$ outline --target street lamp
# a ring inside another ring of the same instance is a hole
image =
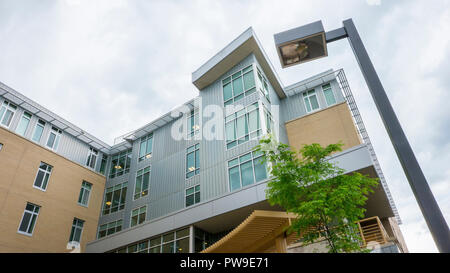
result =
[[[283,32],[274,35],[275,42],[282,67],[284,68],[316,59],[328,56],[327,43],[347,38],[352,48],[366,82],[398,157],[416,199],[435,242],[440,252],[450,253],[450,232],[447,224],[426,180],[409,143],[398,120],[366,50],[351,18],[343,22],[343,27],[325,33],[321,20],[316,22]]]

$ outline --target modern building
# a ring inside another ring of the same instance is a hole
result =
[[[325,145],[340,141],[344,143],[343,151],[332,155],[329,159],[349,173],[357,171],[380,179],[381,183],[367,201],[365,218],[358,223],[364,244],[382,246],[375,251],[386,252],[408,252],[398,225],[400,219],[350,89],[343,70],[330,70],[288,86],[283,86],[253,31],[250,27],[192,74],[192,81],[199,91],[199,95],[178,108],[136,130],[118,138],[112,147],[108,145],[28,99],[5,85],[0,85],[0,161],[1,166],[7,166],[5,171],[0,172],[0,252],[46,251],[65,251],[68,242],[77,241],[85,252],[143,252],[147,253],[170,252],[306,252],[323,245],[305,246],[293,235],[285,232],[293,215],[283,212],[282,208],[269,205],[265,197],[265,191],[269,177],[267,166],[260,164],[261,155],[252,151],[262,136],[271,133],[280,141],[298,149],[304,144],[317,143]]]

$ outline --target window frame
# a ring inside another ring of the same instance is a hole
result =
[[[105,189],[104,196],[102,204],[102,210],[101,214],[102,216],[111,214],[123,210],[125,207],[126,199],[126,195],[128,191],[128,181],[121,183],[114,186],[109,187]],[[114,197],[114,193],[116,190],[120,190],[119,203],[117,207],[117,210],[113,211],[112,211],[114,207],[113,206]],[[107,202],[107,196],[109,192],[107,191],[111,188],[111,200]],[[110,202],[112,203],[109,206],[105,203]],[[123,199],[125,200],[122,204],[121,200]],[[108,210],[108,213],[105,213],[106,210]]]
[[[50,182],[51,174],[54,168],[53,166],[49,164],[42,161],[41,161],[39,166],[33,183],[33,187],[42,191],[46,192],[46,188],[47,189]],[[41,182],[41,187],[35,185],[40,171],[41,171],[44,173],[43,178]],[[45,188],[42,188],[42,185],[44,181],[46,173],[47,175],[48,173],[48,177]],[[44,164],[47,166],[45,170],[43,169],[41,169],[41,165]],[[49,167],[51,168],[49,172],[48,170],[48,166]]]
[[[46,147],[51,150],[55,152],[56,152],[59,147],[60,142],[62,137],[62,130],[54,126],[53,125],[48,135],[47,140],[45,144]],[[55,136],[52,146],[48,146],[48,143],[52,134],[56,135]]]
[[[318,92],[316,92],[315,88],[314,88],[301,93],[302,94],[302,98],[305,108],[307,114],[316,112],[317,111],[321,110],[321,107],[318,95]],[[318,107],[317,109],[313,109],[312,106],[310,99],[311,96],[315,96],[317,101]],[[306,103],[305,98],[308,98],[309,105],[311,110],[309,111],[308,112],[308,107]],[[314,94],[309,95],[309,92],[314,92]],[[305,95],[306,93],[306,97]]]
[[[89,206],[90,196],[91,198],[91,193],[93,188],[93,184],[89,182],[83,180],[82,185],[81,183],[80,193],[78,198],[77,203],[82,206],[87,207]],[[88,193],[86,205],[81,202],[80,201],[80,197],[82,201],[84,196],[84,195],[87,191]],[[85,184],[88,185],[90,185],[90,188],[88,189],[85,188]]]
[[[224,120],[224,130],[225,140],[224,142],[226,150],[230,150],[239,146],[240,145],[252,140],[257,139],[263,135],[263,130],[261,122],[262,122],[260,112],[260,105],[257,101],[240,110],[226,116]],[[244,115],[244,121],[247,126],[247,133],[243,136],[239,138],[237,134],[238,123],[238,119],[242,117]],[[250,131],[250,114],[255,111],[257,116],[257,121],[256,130]],[[235,139],[230,141],[228,139],[227,124],[233,123],[234,133]],[[236,143],[232,146],[228,146],[234,142]],[[248,109],[254,107],[254,108],[249,110]]]
[[[268,169],[268,165],[267,161],[265,165],[266,173],[266,178],[259,181],[256,181],[256,179],[255,164],[257,160],[264,156],[262,153],[255,152],[250,151],[235,157],[226,161],[226,168],[228,187],[229,192],[235,192],[240,190],[244,188],[250,187],[258,183],[260,183],[270,178],[270,174]],[[246,163],[251,161],[252,165],[253,182],[250,184],[243,186],[241,165]],[[236,189],[233,190],[231,189],[230,178],[229,170],[234,168],[238,166],[239,173],[240,187]],[[248,160],[246,160],[241,163],[240,158],[248,155],[251,154],[251,158]],[[230,168],[229,162],[236,160],[236,158],[238,163],[233,165],[232,164]]]
[[[257,88],[256,83],[256,78],[257,76],[255,72],[255,67],[254,63],[253,63],[243,68],[238,70],[227,76],[222,78],[220,82],[221,82],[222,97],[223,105],[225,106],[233,104],[238,101],[239,101],[243,98],[248,96],[256,92]],[[242,84],[243,91],[239,95],[235,95],[234,93],[233,80],[239,78],[240,76]],[[254,84],[251,88],[245,89],[244,79],[244,75],[248,74],[252,72]],[[225,101],[224,88],[226,84],[231,84],[231,90],[232,96]],[[241,74],[238,76],[233,78],[236,74]],[[234,99],[239,96],[241,98]]]
[[[130,218],[130,228],[136,226],[138,226],[142,224],[146,221],[147,215],[147,205],[146,205],[139,207],[132,210],[131,209]],[[133,212],[137,210],[138,212],[138,214],[136,216],[138,217],[137,222],[135,225],[132,225]],[[143,212],[144,216],[143,222],[139,223],[139,216],[143,213],[140,213],[140,210],[145,207],[145,211]]]
[[[334,89],[331,84],[331,82],[321,85],[322,92],[324,96],[325,102],[327,106],[328,107],[337,104],[337,101],[336,96],[334,90]],[[334,103],[330,104],[328,102],[326,95],[325,96],[325,91],[331,91],[332,97],[333,95]],[[325,86],[329,86],[329,88],[324,88]]]
[[[140,138],[138,154],[138,163],[151,158],[153,153],[153,145],[154,141],[153,140],[153,132],[151,132],[151,133],[145,136]],[[141,156],[141,147],[144,142],[146,146],[145,149],[145,154]],[[151,138],[151,148],[150,152],[147,152],[148,141],[150,140]]]
[[[25,136],[31,122],[33,115],[30,113],[26,111],[24,111],[19,121],[15,130],[15,131],[18,135]],[[19,133],[18,130],[23,121],[24,120],[28,120],[28,122],[23,132],[24,133]],[[26,116],[29,115],[29,117]]]
[[[187,115],[186,122],[187,134],[187,138],[188,140],[192,139],[197,135],[199,134],[200,130],[200,116],[199,109],[198,107],[194,107]],[[194,126],[190,126],[190,121],[193,119]]]
[[[9,129],[11,125],[13,122],[14,117],[18,109],[17,105],[14,104],[7,100],[4,100],[0,106],[0,126],[2,126],[8,129]],[[8,110],[12,112],[10,120],[8,125],[3,124],[3,120]],[[1,112],[1,111],[3,107],[5,111]]]
[[[151,170],[151,166],[147,166],[136,171],[135,179],[135,183],[133,195],[133,201],[134,201],[147,196],[149,195],[150,182]],[[141,190],[139,193],[139,197],[136,198],[136,194],[137,178],[140,176],[142,176],[141,185]],[[144,191],[142,187],[142,186],[144,182],[144,177],[147,172],[148,172],[148,179],[149,179],[146,191],[147,191],[145,195],[141,195]],[[138,175],[138,174],[141,170],[142,172],[142,173]]]
[[[46,122],[44,120],[40,119],[38,119],[35,125],[31,138],[32,141],[39,144],[42,138],[45,128]],[[42,126],[42,130],[41,132],[38,140],[34,140],[34,135],[35,137],[36,131],[38,126]],[[42,123],[39,122],[41,121]]]
[[[187,149],[186,147],[185,162],[185,179],[187,180],[192,178],[200,174],[200,143],[195,143],[197,144],[190,145]],[[188,156],[193,153],[194,155],[194,168],[193,170],[189,170],[187,164],[188,166]],[[198,150],[198,158],[199,156],[198,163],[198,167],[197,164],[197,157],[196,153]],[[192,173],[193,173],[193,175],[188,177],[188,174]],[[192,147],[194,147],[192,151],[188,152]]]
[[[185,208],[195,205],[201,202],[201,189],[200,184],[196,184],[198,185],[195,185],[186,189],[185,190]],[[194,200],[192,204],[191,205],[187,205],[187,197],[192,195],[194,196]],[[194,192],[190,194],[187,194],[187,191],[191,189],[194,189]],[[197,192],[199,195],[199,199],[197,203],[196,201],[196,196]],[[197,189],[198,186],[198,191]]]
[[[38,205],[33,203],[27,202],[20,222],[19,225],[17,232],[24,235],[32,237],[31,236],[33,235],[37,222],[39,214],[41,210],[41,206]],[[32,228],[31,233],[25,232],[20,230],[20,228],[24,219],[25,214],[27,211],[30,215],[31,213],[30,221],[27,226],[26,230],[28,230],[30,227],[30,223],[32,222],[32,218],[34,214],[36,217]],[[34,207],[32,211],[27,210],[28,203]],[[35,212],[35,210],[37,207],[39,211]]]
[[[108,178],[112,179],[115,178],[119,177],[125,174],[129,173],[131,165],[132,157],[132,149],[129,149],[122,151],[115,154],[111,156],[111,160],[110,169],[108,173]],[[124,168],[117,168],[115,167],[120,166],[119,164],[122,157],[123,155],[124,161]],[[117,160],[117,165],[114,165],[112,161]],[[114,169],[114,173],[110,172]]]
[[[89,150],[85,166],[89,168],[90,169],[95,170],[97,159],[98,161],[98,157],[99,153],[98,150],[92,147],[90,147]],[[95,159],[96,160],[92,160],[93,156]],[[93,161],[93,166],[91,166],[92,164]]]
[[[84,220],[74,217],[73,222],[72,220],[71,232],[69,236],[69,241],[67,242],[76,242],[80,244],[81,244],[82,238],[82,232],[83,234],[85,220]],[[78,228],[80,228],[81,229],[79,239],[79,241],[75,241],[73,240],[75,236],[74,228],[76,230]],[[75,224],[76,220],[77,222],[81,222],[81,228]],[[73,234],[73,238],[72,236]]]
[[[99,225],[97,233],[97,239],[99,239],[107,237],[123,230],[123,219],[118,219],[118,220]],[[112,227],[114,228],[114,232],[108,234],[108,232]],[[105,231],[105,235],[100,237],[100,232],[104,231]],[[102,226],[106,226],[107,227],[103,230],[102,230]],[[114,224],[115,225],[110,227],[108,226],[112,224]],[[120,221],[120,226],[119,224]]]

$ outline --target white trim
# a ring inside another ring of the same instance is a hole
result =
[[[50,182],[50,180],[51,174],[53,170],[53,166],[45,162],[41,161],[39,164],[37,172],[35,178],[33,182],[33,188],[39,189],[40,190],[46,192],[46,188],[47,189]],[[43,179],[41,182],[41,187],[43,184],[43,182],[45,178],[45,174],[49,174],[49,175],[46,187],[45,188],[39,187],[35,185],[37,177],[38,177],[39,171],[43,171],[44,173]],[[47,167],[46,170],[41,169],[40,167],[41,163],[42,163],[48,166]],[[51,169],[49,172],[47,169],[49,167],[51,167]]]
[[[41,206],[34,204],[35,203],[26,202],[26,205],[18,228],[17,233],[29,236],[31,237],[33,235],[37,222],[39,214],[41,210]],[[26,230],[28,230],[32,219],[33,214],[34,215],[36,215],[36,218],[31,233],[20,231],[20,228],[22,224],[24,217],[26,211],[32,215],[28,224]],[[39,212],[37,213],[34,212],[34,208],[32,212],[26,209],[26,208],[28,204],[30,204],[34,206],[39,208]]]

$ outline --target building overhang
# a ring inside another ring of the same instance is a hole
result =
[[[253,53],[279,97],[282,98],[286,97],[280,80],[268,58],[254,32],[252,28],[250,27],[218,53],[210,59],[198,69],[192,73],[192,82],[200,91],[211,84],[215,81],[222,75],[228,71],[244,59],[244,58]]]

